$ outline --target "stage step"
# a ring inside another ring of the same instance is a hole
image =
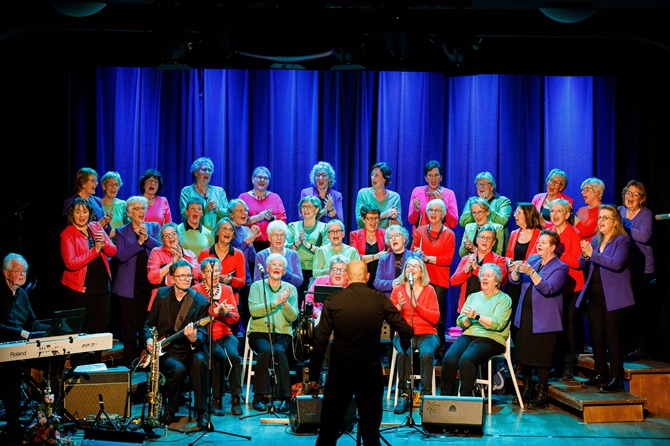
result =
[[[670,412],[670,392],[666,390],[670,388],[670,364],[663,362],[652,360],[642,360],[633,362],[624,362],[624,378],[628,383],[629,392],[646,399],[645,409],[650,413],[665,413]],[[584,354],[579,356],[578,363],[578,367],[587,370],[593,371],[595,367],[593,359],[591,355]]]
[[[625,392],[609,393],[600,393],[596,387],[581,387],[582,381],[578,379],[571,382],[560,382],[551,383],[549,387],[549,396],[556,401],[566,405],[582,413],[583,421],[588,423],[644,421],[644,407],[647,400],[643,397]]]

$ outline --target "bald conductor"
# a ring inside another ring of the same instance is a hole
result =
[[[333,333],[330,370],[326,382],[322,406],[319,437],[316,442],[317,446],[334,446],[339,438],[345,414],[354,396],[359,416],[359,429],[363,443],[367,446],[380,445],[380,428],[383,410],[382,404],[384,384],[380,355],[380,336],[383,322],[387,321],[391,328],[398,333],[405,349],[409,347],[413,331],[386,295],[367,286],[369,275],[365,261],[353,260],[347,265],[348,287],[333,293],[325,300],[319,325],[316,329],[314,347],[310,357],[310,390],[313,395],[317,394],[319,373],[331,333]]]

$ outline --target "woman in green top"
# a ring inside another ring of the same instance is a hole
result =
[[[506,348],[506,341],[510,331],[511,298],[500,289],[503,278],[501,269],[497,264],[487,263],[481,266],[479,273],[481,291],[469,295],[457,320],[457,324],[463,329],[463,333],[447,351],[442,362],[441,381],[441,395],[450,396],[457,389],[454,385],[457,373],[460,369],[460,396],[472,396],[477,376],[477,367],[484,364],[492,357],[504,353]]]
[[[287,412],[289,400],[291,396],[291,382],[288,358],[293,333],[292,322],[298,318],[297,292],[293,285],[280,279],[286,273],[287,261],[281,254],[272,253],[267,257],[267,277],[251,284],[249,298],[249,310],[251,317],[248,330],[249,344],[258,355],[254,378],[254,398],[252,407],[256,410],[264,412],[272,402],[270,396],[278,398],[281,403],[277,410],[279,412]],[[270,375],[270,368],[276,373],[278,388],[272,389],[273,380]],[[273,359],[276,364],[278,371],[273,367]],[[268,338],[272,335],[272,345]]]
[[[287,232],[285,240],[285,247],[298,252],[300,259],[300,263],[304,281],[298,289],[298,296],[300,309],[304,300],[304,292],[308,290],[313,273],[313,260],[318,247],[330,243],[328,236],[326,224],[317,220],[321,210],[321,202],[319,198],[315,196],[304,196],[299,203],[299,210],[303,219],[287,224]]]

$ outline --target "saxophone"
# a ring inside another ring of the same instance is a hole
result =
[[[162,396],[160,393],[160,387],[164,385],[165,381],[165,377],[160,373],[159,368],[160,346],[157,337],[157,331],[156,327],[152,327],[150,330],[153,336],[153,350],[151,354],[151,366],[149,383],[150,385],[147,397],[149,407],[148,412],[148,419],[147,423],[151,426],[156,426],[160,424],[158,418],[162,409]]]

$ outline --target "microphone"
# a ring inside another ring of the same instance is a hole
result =
[[[413,273],[408,273],[407,277],[411,288],[412,287],[414,286],[414,280]]]
[[[670,214],[659,214],[655,216],[655,220],[661,221],[662,220],[670,220]]]
[[[265,271],[262,265],[263,264],[258,264],[257,267],[263,277],[264,273],[265,275]]]

